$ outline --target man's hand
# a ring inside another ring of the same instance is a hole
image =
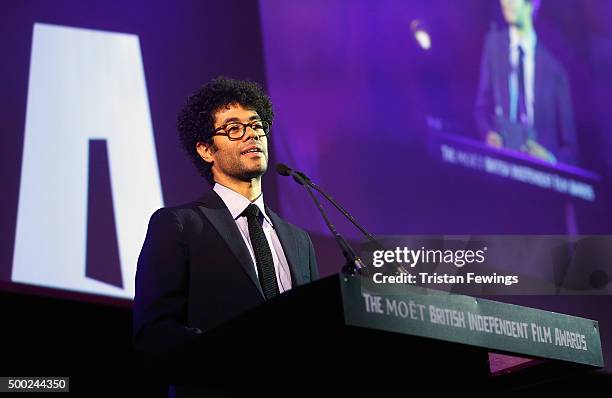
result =
[[[492,147],[498,148],[502,148],[503,146],[503,140],[502,136],[498,133],[494,131],[490,131],[487,133],[486,140],[486,144]]]
[[[525,145],[520,149],[523,151],[528,153],[532,156],[546,161],[555,164],[557,160],[555,156],[549,151],[544,147],[532,139],[528,139]]]

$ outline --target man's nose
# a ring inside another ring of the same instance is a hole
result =
[[[260,137],[257,132],[253,127],[249,125],[249,126],[246,127],[246,132],[243,138],[244,138],[245,141],[247,141],[251,139],[259,140],[261,138]]]

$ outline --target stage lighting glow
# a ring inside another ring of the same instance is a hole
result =
[[[411,22],[410,26],[416,41],[423,50],[430,50],[432,43],[431,38],[424,25],[422,21],[416,19]]]

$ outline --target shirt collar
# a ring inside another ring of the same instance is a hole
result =
[[[515,49],[520,45],[525,52],[533,52],[537,42],[537,36],[534,30],[532,35],[520,37],[515,29],[509,29],[510,44],[510,48]]]
[[[263,198],[263,191],[254,202],[249,201],[246,197],[218,183],[216,183],[212,189],[219,195],[231,214],[235,221],[251,203],[255,204],[259,209],[265,220],[271,225],[273,225],[268,216],[265,210],[265,206]]]

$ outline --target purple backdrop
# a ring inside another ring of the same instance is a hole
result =
[[[0,117],[3,122],[0,137],[0,173],[2,184],[3,202],[0,227],[0,282],[10,280],[15,232],[26,108],[29,69],[33,27],[35,22],[135,34],[139,36],[145,73],[164,203],[169,206],[187,202],[199,197],[209,185],[199,175],[180,147],[176,130],[176,116],[187,96],[208,80],[220,74],[266,83],[261,42],[255,38],[260,37],[259,10],[257,2],[245,0],[235,0],[218,3],[191,1],[166,2],[135,1],[127,3],[119,1],[90,1],[67,0],[54,2],[38,1],[12,1],[4,4],[0,27],[0,45],[6,55],[0,67],[0,78],[2,82]],[[105,251],[117,241],[96,240]],[[227,16],[231,16],[234,26],[244,26],[245,30],[228,29]],[[275,196],[273,179],[268,184],[272,203]],[[102,180],[108,177],[107,165],[100,171]],[[104,217],[97,221],[112,223],[112,217]]]
[[[438,1],[429,2],[384,1],[376,2],[311,1],[305,2],[264,1],[260,3],[268,86],[277,110],[273,141],[276,158],[304,172],[327,189],[373,232],[381,234],[469,233],[566,233],[565,198],[541,189],[444,165],[428,153],[426,116],[442,119],[455,133],[470,137],[476,136],[473,114],[483,40],[492,23],[503,24],[498,2],[468,1]],[[585,160],[582,166],[604,175],[595,203],[574,200],[579,233],[610,233],[610,202],[610,166],[606,161],[609,150],[609,116],[603,110],[612,86],[599,65],[611,60],[609,28],[602,21],[601,14],[610,15],[610,7],[601,3],[544,2],[536,23],[539,38],[566,66],[570,74],[581,154]],[[326,229],[303,190],[291,181],[283,179],[279,183],[281,213],[315,234],[326,235]],[[433,39],[430,51],[423,51],[413,38],[409,23],[416,19],[421,20]],[[334,217],[341,231],[354,240],[359,239],[359,233],[338,217]],[[323,259],[325,271],[337,270],[337,265]]]

